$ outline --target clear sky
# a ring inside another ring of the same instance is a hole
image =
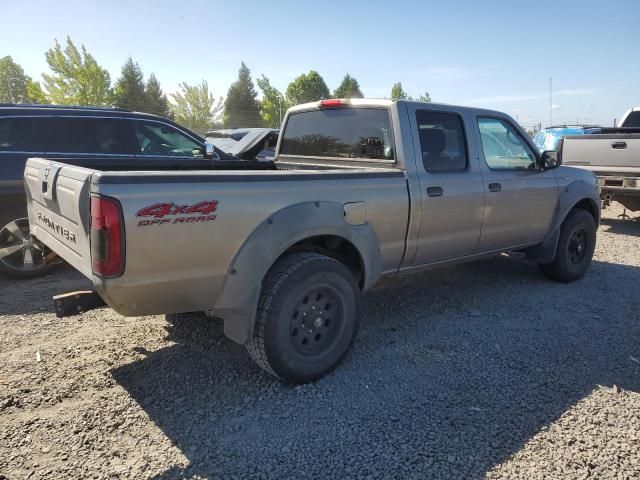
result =
[[[282,91],[296,75],[315,68],[332,90],[347,71],[357,78],[366,97],[389,97],[392,84],[400,80],[405,90],[414,97],[427,90],[434,101],[488,107],[508,112],[525,125],[549,122],[549,77],[553,78],[553,122],[594,122],[608,125],[630,107],[640,104],[640,0],[522,1],[515,0],[365,1],[228,1],[176,0],[31,1],[0,0],[0,56],[10,55],[36,80],[47,68],[43,52],[69,35],[76,44],[84,44],[115,81],[127,56],[131,55],[147,73],[154,72],[167,92],[175,91],[179,82],[195,83],[205,78],[215,95],[224,95],[230,83],[235,79],[240,62],[245,61],[255,77],[264,74]]]

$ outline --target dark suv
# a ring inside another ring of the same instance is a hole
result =
[[[0,270],[15,277],[30,277],[44,274],[49,268],[55,255],[30,240],[22,176],[27,158],[40,156],[70,164],[108,170],[156,169],[160,168],[194,169],[207,168],[212,160],[205,155],[205,141],[197,135],[169,120],[158,116],[109,108],[0,104]]]

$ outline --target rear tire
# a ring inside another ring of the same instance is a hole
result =
[[[353,341],[357,330],[359,309],[359,290],[349,269],[339,261],[323,255],[305,252],[289,254],[277,261],[265,277],[258,306],[254,332],[246,347],[250,355],[259,366],[269,373],[289,383],[307,383],[318,379],[335,369],[345,355]]]
[[[47,259],[51,251],[42,244],[36,241],[30,236],[29,223],[27,218],[19,218],[8,223],[0,229],[0,272],[17,279],[34,278],[48,274],[56,264],[47,263]]]
[[[580,208],[574,208],[562,224],[555,257],[551,263],[539,265],[541,272],[550,279],[566,283],[572,282],[582,277],[590,265],[594,253],[596,241],[596,227],[594,219],[590,213]]]

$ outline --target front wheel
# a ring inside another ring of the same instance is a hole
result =
[[[42,244],[34,240],[30,235],[29,223],[27,218],[21,218],[10,222],[0,229],[0,271],[11,277],[21,279],[37,277],[47,274],[53,266],[51,262],[55,255]]]
[[[333,370],[340,362],[351,345],[357,329],[359,308],[359,290],[349,269],[339,261],[323,255],[303,252],[287,255],[276,262],[264,279],[257,314],[253,336],[247,344],[247,350],[256,363],[269,373],[289,383],[305,383],[316,380]]]
[[[547,277],[560,282],[569,283],[582,277],[590,265],[594,253],[596,241],[596,227],[595,222],[591,214],[585,210],[577,208],[570,212],[562,225],[554,260],[547,264],[539,264],[540,269]]]

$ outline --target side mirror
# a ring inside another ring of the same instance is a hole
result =
[[[213,143],[207,142],[205,142],[205,158],[211,159],[214,160],[219,160],[219,156],[218,155],[215,151],[215,147],[214,147]]]
[[[545,150],[541,155],[541,168],[544,170],[548,170],[556,168],[560,166],[561,162],[560,163],[558,152],[554,150]]]

